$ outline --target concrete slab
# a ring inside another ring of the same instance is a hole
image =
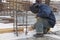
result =
[[[26,38],[18,39],[14,39],[17,40],[60,40],[60,33],[59,35],[60,31],[59,31],[52,33],[51,31],[51,34],[45,34],[44,37],[35,38],[35,37]],[[54,34],[55,33],[57,34]]]
[[[56,39],[51,37],[41,37],[39,38],[32,38],[20,39],[15,39],[18,40],[58,40],[60,39]]]

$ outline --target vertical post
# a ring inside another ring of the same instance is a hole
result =
[[[17,21],[17,14],[16,13],[18,12],[14,12],[14,27],[15,29],[14,30],[16,34],[16,36],[18,36],[18,32]]]
[[[15,18],[14,7],[14,2],[13,5],[13,16],[14,18],[13,29],[15,35]]]
[[[45,0],[45,4],[50,5],[50,0]]]
[[[23,21],[22,19],[23,23],[23,28],[24,26],[24,21],[25,15],[24,17],[24,12],[22,10],[23,16]],[[24,0],[22,0],[22,1],[23,1]],[[24,5],[23,4],[23,6],[24,6]]]
[[[26,36],[28,32],[27,33],[27,29],[28,21],[27,23],[28,19],[27,10],[26,13]]]
[[[15,24],[16,22],[16,36],[18,36],[18,31],[17,20],[17,3],[16,4],[16,8],[15,19],[16,17],[15,22],[16,20]],[[17,0],[15,1],[17,2]]]
[[[14,12],[14,30],[16,34],[16,36],[18,36],[18,32],[17,21],[17,3],[16,4],[16,8]],[[17,2],[17,0],[15,1]]]
[[[28,14],[27,16],[28,11],[26,10],[25,9],[26,15],[26,30],[25,34],[27,35],[28,31],[27,32],[28,20]],[[25,8],[27,8],[27,4],[24,5],[26,5]],[[29,1],[31,0],[27,0]]]

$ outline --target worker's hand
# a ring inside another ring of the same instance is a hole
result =
[[[36,17],[36,19],[39,19],[41,17]]]

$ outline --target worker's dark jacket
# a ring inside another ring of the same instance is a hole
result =
[[[39,9],[38,13],[37,13],[37,17],[41,17],[42,18],[48,19],[48,22],[51,25],[51,27],[54,27],[55,23],[56,23],[56,20],[52,10],[48,5],[45,4],[40,4],[38,5],[38,9]],[[33,9],[31,10],[32,11],[32,10],[35,11]],[[32,7],[33,8],[33,7]]]

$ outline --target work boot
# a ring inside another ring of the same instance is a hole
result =
[[[35,37],[43,37],[43,33],[38,33],[33,36]]]

